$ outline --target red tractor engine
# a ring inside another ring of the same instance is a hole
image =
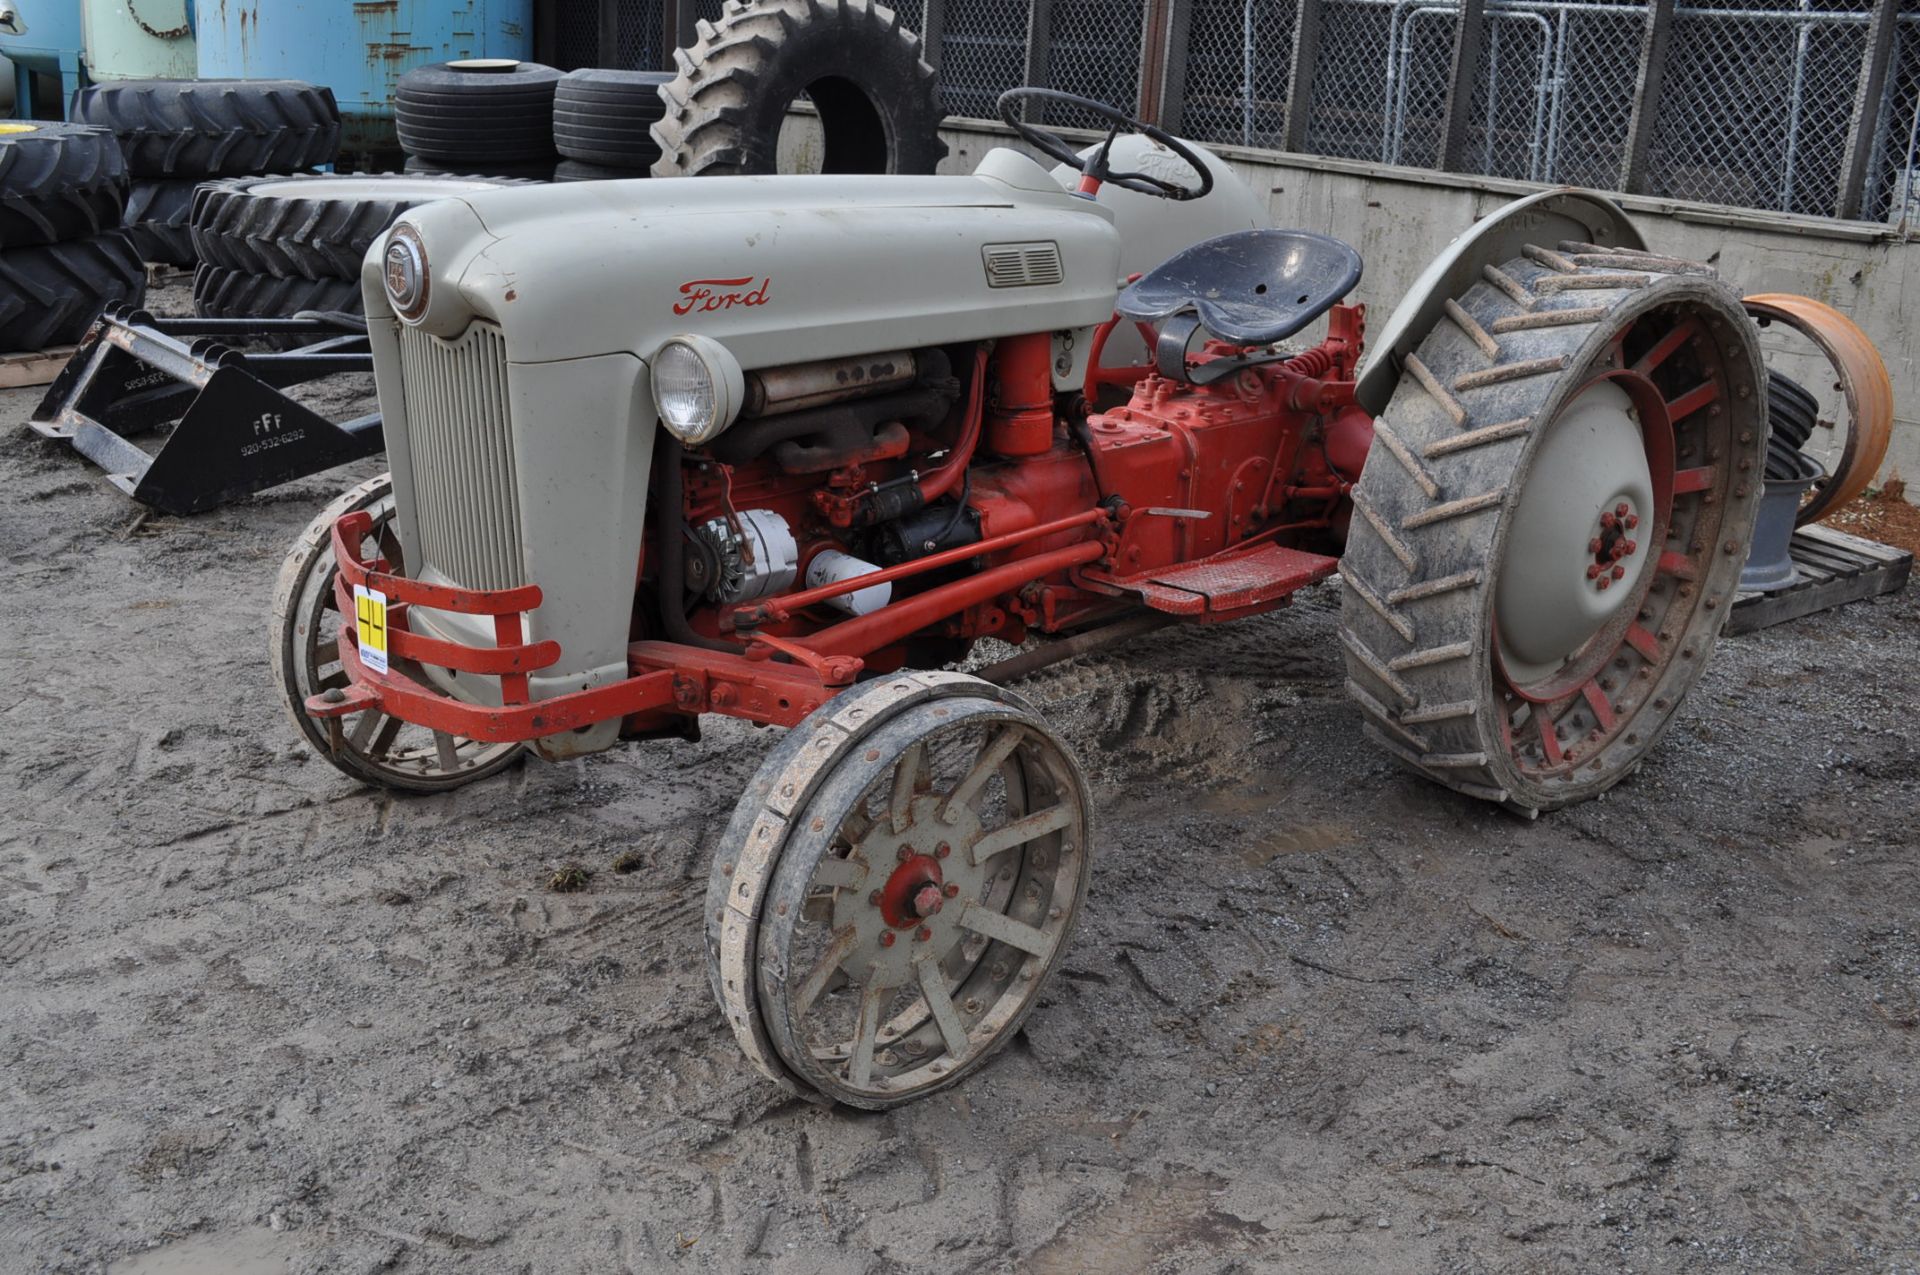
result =
[[[1344,531],[1347,492],[1359,475],[1371,437],[1370,417],[1353,403],[1353,377],[1361,349],[1363,308],[1335,306],[1325,342],[1294,358],[1253,360],[1206,384],[1184,383],[1143,368],[1093,370],[1083,396],[1060,401],[1054,390],[1051,334],[1016,337],[971,352],[930,350],[863,361],[866,386],[882,381],[880,393],[823,407],[802,395],[809,417],[763,416],[714,447],[661,469],[667,502],[680,473],[683,530],[691,529],[686,578],[676,582],[662,545],[649,545],[635,639],[677,635],[648,632],[661,600],[680,585],[704,595],[687,619],[696,640],[734,651],[751,638],[804,639],[813,652],[858,654],[869,671],[951,662],[980,636],[1020,644],[1029,633],[1073,630],[1138,605],[1206,621],[1239,617],[1281,605],[1292,590],[1331,573]],[[1191,366],[1248,358],[1247,349],[1208,339]],[[629,722],[638,733],[679,727],[659,717]],[[979,596],[954,611],[956,587]],[[1095,337],[1094,358],[1103,350],[1112,322]],[[811,369],[809,383],[847,370]],[[952,419],[933,419],[941,403],[953,403]],[[1035,577],[1040,557],[1061,563]],[[955,364],[970,365],[963,379],[946,374]]]

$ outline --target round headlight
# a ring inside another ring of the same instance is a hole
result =
[[[382,274],[387,295],[396,312],[405,320],[417,320],[425,313],[429,300],[430,282],[424,245],[414,227],[403,223],[395,228],[389,237],[382,258]]]
[[[699,446],[718,436],[737,417],[744,397],[744,372],[728,351],[710,338],[694,335],[675,337],[659,348],[652,361],[651,382],[656,409],[664,427],[687,446]]]

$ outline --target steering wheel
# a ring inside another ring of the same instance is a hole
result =
[[[1187,144],[1158,128],[1128,116],[1114,107],[1086,97],[1051,89],[1018,86],[1002,94],[998,101],[999,116],[1020,138],[1052,158],[1084,174],[1080,193],[1090,197],[1106,182],[1131,191],[1179,201],[1201,198],[1213,190],[1213,172]],[[1124,132],[1140,133],[1170,150],[1200,177],[1198,188],[1170,182],[1149,174],[1134,172],[1114,172],[1107,166],[1114,141]],[[1020,118],[1019,104],[1030,100],[1067,105],[1087,112],[1110,124],[1106,137],[1094,155],[1083,159],[1078,150],[1065,139]]]

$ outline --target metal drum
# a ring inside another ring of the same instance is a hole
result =
[[[197,74],[190,0],[82,0],[81,7],[88,73],[94,81],[125,79],[191,79]]]

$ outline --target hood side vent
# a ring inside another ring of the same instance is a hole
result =
[[[988,282],[991,288],[1033,287],[1058,285],[1064,281],[1064,268],[1058,244],[1050,241],[986,244],[982,250]]]

